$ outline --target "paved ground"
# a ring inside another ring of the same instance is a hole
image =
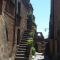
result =
[[[36,51],[35,56],[32,57],[32,60],[40,60],[44,59],[44,57],[43,53],[39,53],[37,52]]]

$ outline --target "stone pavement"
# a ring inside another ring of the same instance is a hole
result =
[[[32,57],[32,60],[43,60],[44,58],[44,57],[43,53],[39,53],[37,52],[36,51],[35,56]]]

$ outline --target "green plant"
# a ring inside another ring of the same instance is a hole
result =
[[[32,55],[35,55],[36,50],[35,49],[33,41],[33,38],[29,38],[27,41],[28,47],[32,47],[31,48]]]
[[[29,38],[27,41],[28,46],[33,46],[33,38]]]
[[[34,38],[34,34],[35,34],[33,31],[28,34],[33,38]]]
[[[32,47],[32,55],[35,55],[36,50],[34,49],[36,48]]]

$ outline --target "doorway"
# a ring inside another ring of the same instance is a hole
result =
[[[18,29],[17,32],[17,45],[19,45],[20,39],[20,29]]]

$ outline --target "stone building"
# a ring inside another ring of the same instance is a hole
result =
[[[30,0],[0,0],[0,60],[10,60],[8,59],[13,60],[15,60],[16,51],[18,46],[19,46],[19,43],[22,39],[24,32],[31,29],[33,27],[31,26],[33,25],[29,24],[30,27],[28,27],[28,19],[29,19],[28,15],[31,15],[30,19],[32,22],[33,12],[33,8],[30,2]]]
[[[44,53],[45,48],[45,44],[44,37],[42,33],[43,32],[37,32],[36,41],[37,47],[37,51],[41,53]]]
[[[50,51],[48,52],[50,52],[50,56],[52,56],[52,57],[56,55],[56,56],[60,54],[60,16],[59,18],[60,14],[60,0],[51,0],[51,13],[50,18],[49,29],[50,27],[49,32],[49,47]]]

